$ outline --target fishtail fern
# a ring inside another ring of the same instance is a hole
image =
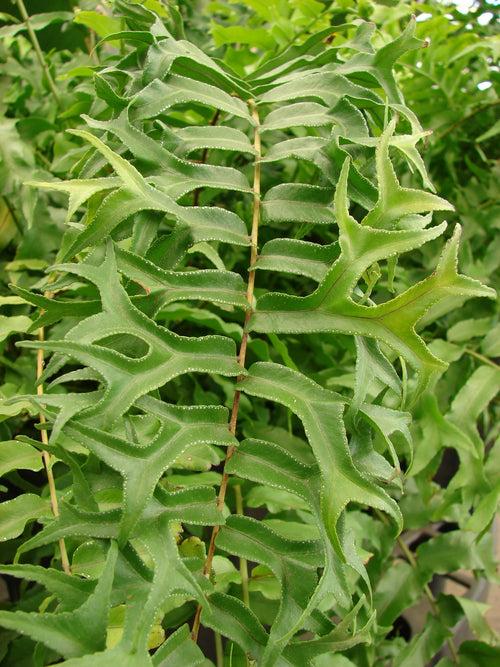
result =
[[[0,624],[35,639],[70,666],[123,664],[131,667],[211,664],[196,645],[200,624],[223,636],[228,657],[236,648],[259,665],[313,665],[319,656],[343,652],[384,632],[377,624],[370,577],[346,510],[352,505],[389,516],[393,540],[404,528],[398,503],[402,488],[400,458],[411,465],[408,404],[417,401],[447,366],[430,351],[416,328],[433,305],[450,297],[493,297],[492,289],[457,273],[458,227],[451,233],[432,274],[389,299],[369,295],[382,271],[394,272],[398,257],[444,235],[447,223],[431,224],[431,212],[451,210],[450,204],[433,193],[401,186],[392,162],[418,170],[426,187],[431,185],[415,145],[425,134],[398,89],[392,68],[400,55],[423,46],[414,36],[413,20],[396,40],[375,50],[372,24],[337,26],[329,44],[330,28],[266,60],[244,79],[182,37],[175,27],[142,7],[119,2],[127,28],[107,37],[128,47],[95,75],[97,99],[83,129],[72,131],[88,148],[72,179],[32,182],[31,186],[68,194],[67,233],[56,264],[50,268],[52,297],[17,287],[16,293],[41,311],[31,330],[56,325],[47,341],[23,341],[20,345],[52,354],[42,377],[47,392],[30,398],[45,414],[50,435],[47,449],[66,466],[71,482],[60,488],[60,514],[19,547],[17,558],[64,538],[76,569],[82,548],[90,548],[99,570],[90,580],[21,563],[3,567],[2,572],[41,583],[59,602],[52,612],[0,611]],[[280,334],[356,336],[357,379],[353,394],[338,394],[300,371]],[[252,488],[251,482],[294,496],[308,517],[306,539],[291,539],[282,526],[229,511],[228,488]],[[247,560],[276,581],[280,594],[275,610],[262,614],[249,595]],[[283,405],[291,428],[284,438],[245,437],[242,425],[277,413]],[[184,335],[181,321],[176,333],[175,303],[202,303],[183,312],[205,335]],[[223,571],[235,570],[223,553],[240,558],[241,589],[224,582]],[[111,643],[108,625],[118,609],[125,613],[119,638]],[[291,163],[310,180],[285,182]],[[416,376],[402,382],[396,369],[408,362]],[[392,407],[376,399],[387,388],[394,398]],[[324,227],[329,243],[317,243],[316,226]],[[200,470],[198,479],[178,475],[192,468]],[[367,393],[373,378],[380,384],[375,396]],[[220,474],[207,480],[207,469],[219,466]],[[175,630],[165,641],[161,626]],[[237,378],[235,387],[222,377]]]

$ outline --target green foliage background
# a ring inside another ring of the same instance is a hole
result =
[[[26,4],[34,36],[28,32],[21,2],[0,5],[0,364],[1,572],[9,586],[0,614],[0,661],[6,665],[289,665],[322,667],[492,665],[498,662],[497,636],[484,619],[485,604],[438,590],[443,577],[468,570],[473,580],[496,582],[492,528],[500,491],[497,405],[500,328],[495,292],[500,264],[498,173],[498,37],[494,3],[476,2],[465,12],[444,3],[252,0],[241,2],[61,2],[48,8],[35,1]],[[254,292],[246,300],[252,221],[260,218]],[[426,623],[407,632],[408,610],[426,599]],[[453,632],[465,617],[474,638],[460,644]],[[237,385],[238,425],[227,430]],[[245,370],[237,362],[241,338],[247,342]],[[201,631],[195,643],[189,634],[201,610]]]

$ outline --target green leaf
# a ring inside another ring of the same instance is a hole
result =
[[[384,89],[390,101],[394,103],[402,102],[402,95],[397,86],[393,73],[393,65],[400,57],[409,51],[423,47],[425,43],[415,37],[415,18],[412,18],[401,35],[378,50],[375,54],[365,53],[356,54],[336,70],[345,74],[357,72],[365,72],[373,76]]]
[[[238,599],[221,593],[214,593],[210,598],[210,608],[204,608],[202,612],[202,622],[204,626],[211,628],[217,632],[222,633],[232,641],[236,643],[256,660],[260,660],[264,648],[267,642],[267,634],[254,613]]]
[[[73,611],[53,614],[41,614],[18,611],[14,612],[0,611],[0,626],[26,634],[35,640],[41,642],[64,657],[73,657],[95,652],[104,649],[110,597],[117,554],[116,544],[111,543],[105,568],[93,592],[83,604]]]
[[[476,142],[479,143],[490,139],[496,136],[500,133],[500,120],[497,120],[491,128],[477,137]]]
[[[244,119],[253,125],[253,121],[245,104],[240,100],[209,84],[173,74],[164,81],[156,79],[140,91],[134,98],[131,108],[131,121],[143,120],[160,115],[175,105],[191,102],[214,108]]]
[[[376,163],[379,197],[375,206],[363,220],[363,224],[372,227],[385,229],[390,228],[405,215],[440,210],[453,210],[453,206],[443,199],[427,192],[410,189],[401,187],[398,181],[389,157],[389,143],[394,131],[398,119],[394,118],[381,136],[376,151]]]
[[[328,108],[323,105],[316,102],[305,102],[287,105],[284,105],[266,115],[262,128],[262,132],[281,129],[287,129],[291,127],[318,127],[329,125],[333,122],[333,118],[328,114]],[[265,157],[266,161],[277,160],[277,152],[282,144],[298,140],[291,139],[283,142],[276,147],[272,146]],[[285,146],[280,149],[285,151]],[[324,145],[324,139],[320,143]],[[309,140],[306,144],[312,144]]]
[[[26,332],[30,329],[32,322],[29,317],[23,316],[8,316],[0,315],[0,342],[3,341],[13,334]]]
[[[417,560],[420,571],[424,573],[444,574],[462,569],[471,570],[481,570],[490,576],[494,576],[495,566],[491,550],[491,537],[487,534],[480,541],[476,541],[476,536],[469,532],[463,532],[455,530],[438,536],[419,546],[417,550]]]
[[[154,178],[154,184],[175,200],[189,192],[200,187],[208,187],[247,192],[251,190],[247,180],[242,173],[232,168],[193,163],[175,156],[151,138],[131,125],[128,120],[126,111],[112,121],[97,121],[86,116],[83,116],[90,127],[103,129],[117,136],[120,140],[135,157],[144,162],[154,166],[158,173]]]
[[[212,208],[179,206],[171,197],[161,190],[149,184],[131,164],[110,149],[98,138],[83,130],[75,130],[71,132],[83,137],[97,148],[110,163],[123,185],[106,197],[90,223],[66,252],[66,259],[88,246],[97,244],[113,231],[124,220],[142,210],[154,210],[170,214],[190,228],[195,241],[215,239],[244,245],[248,245],[248,239],[243,221],[235,214],[222,209]],[[31,185],[53,188],[52,184],[39,182]],[[99,188],[104,190],[106,179],[99,179]],[[71,193],[72,181],[65,184]],[[84,195],[88,196],[89,186],[84,189]],[[116,180],[112,177],[112,186],[116,188]],[[76,180],[76,188],[81,188]]]
[[[331,546],[330,540],[322,511],[322,493],[319,466],[306,464],[279,446],[260,440],[248,439],[243,441],[234,453],[227,466],[228,472],[272,488],[281,489],[294,494],[309,503],[315,517],[317,526],[322,539],[325,553],[325,568],[321,584],[318,588],[318,596],[331,592],[342,606],[347,606],[351,603],[347,591],[346,568]],[[344,538],[344,548],[350,550],[350,544]],[[353,559],[351,565],[357,569],[358,565]]]
[[[211,126],[189,126],[184,128],[180,128],[173,136],[172,141],[175,141],[175,153],[184,156],[188,155],[193,151],[201,149],[213,149],[243,153],[255,154],[255,149],[250,142],[247,136],[241,131],[231,127]]]
[[[339,249],[336,243],[323,246],[316,243],[291,239],[273,239],[264,245],[255,265],[255,269],[269,270],[304,275],[320,282],[325,276],[332,263],[338,255]]]
[[[289,77],[293,80],[274,87],[260,96],[260,102],[265,103],[288,101],[303,98],[315,98],[329,107],[333,107],[342,97],[347,96],[355,99],[381,103],[379,96],[366,88],[353,83],[343,75],[325,70],[304,74],[300,73],[296,76]]]
[[[173,633],[169,637],[155,653],[152,660],[154,667],[181,667],[187,664],[194,666],[205,664],[206,660],[201,650],[191,639],[188,625],[183,625]]]
[[[97,579],[100,575],[104,566],[105,560],[105,552],[101,544],[96,541],[88,541],[80,545],[73,553],[71,564],[71,568],[72,574],[91,579]]]
[[[340,231],[341,254],[315,292],[305,298],[278,294],[265,295],[258,300],[256,313],[250,322],[254,331],[282,333],[310,333],[322,331],[333,331],[373,337],[390,345],[421,373],[420,383],[423,388],[432,376],[444,368],[444,364],[433,356],[415,331],[415,326],[430,305],[449,295],[493,297],[493,291],[477,282],[458,274],[456,269],[459,234],[458,227],[445,249],[434,274],[393,299],[376,306],[365,306],[355,303],[350,295],[357,281],[374,262],[397,253],[406,252],[439,235],[444,229],[443,225],[429,230],[395,231],[378,230],[356,222],[348,213],[346,194],[348,165],[346,161],[335,195],[335,212]]]
[[[217,270],[208,270],[183,272],[163,270],[154,264],[132,253],[116,248],[117,269],[149,291],[155,292],[158,302],[158,306],[181,300],[200,300],[237,306],[246,307],[245,286],[241,276],[233,272]]]
[[[355,412],[364,401],[371,390],[375,380],[379,380],[383,385],[391,388],[397,395],[401,394],[401,382],[397,374],[392,365],[381,351],[376,341],[357,336],[355,339],[356,343],[356,375],[354,395],[350,407],[351,411]],[[377,390],[374,390],[375,396]]]
[[[76,422],[70,422],[66,428],[66,432],[95,454],[109,466],[121,474],[124,480],[124,497],[123,514],[119,536],[119,541],[124,542],[137,522],[152,495],[156,485],[163,473],[174,464],[181,453],[191,446],[203,443],[233,446],[236,442],[227,429],[227,412],[224,408],[186,407],[168,406],[152,398],[145,397],[137,404],[143,406],[163,423],[157,435],[148,447],[140,446],[98,430],[90,428]]]
[[[446,639],[451,636],[451,632],[443,623],[440,619],[428,614],[423,631],[415,637],[411,641],[399,654],[396,658],[394,663],[394,667],[425,667],[431,659],[443,645]]]
[[[51,593],[55,595],[61,601],[63,610],[70,611],[82,605],[95,588],[95,583],[72,576],[57,570],[34,565],[22,564],[24,565],[5,565],[0,568],[1,573],[14,577],[36,582],[42,585]]]
[[[122,24],[120,20],[96,11],[85,11],[79,11],[75,14],[74,21],[75,23],[84,25],[91,29],[100,37],[106,37],[109,35],[120,31]]]
[[[482,318],[476,319],[463,320],[450,327],[447,332],[447,340],[456,343],[458,343],[466,341],[476,337],[482,337],[491,329],[491,322],[490,318]]]
[[[451,408],[451,419],[456,423],[463,425],[467,423],[472,424],[496,394],[500,385],[500,370],[487,366],[482,366],[476,369],[454,398]]]
[[[219,632],[223,632],[226,636],[236,643],[255,660],[260,664],[267,641],[267,634],[255,615],[237,599],[223,594],[215,593],[210,598],[210,613],[206,608],[201,615],[203,624]],[[278,664],[285,666],[290,665],[297,667],[311,664],[311,660],[319,655],[333,653],[367,641],[367,633],[370,623],[351,634],[351,627],[352,617],[348,616],[346,621],[341,623],[330,633],[316,640],[300,641],[290,644],[285,650],[283,656]]]
[[[268,528],[258,522],[247,517],[231,516],[217,537],[217,543],[219,547],[241,557],[264,564],[271,569],[280,583],[281,591],[281,599],[279,611],[272,625],[266,649],[261,659],[261,665],[274,664],[286,644],[300,626],[309,609],[309,603],[318,582],[316,571],[321,562],[319,544],[315,542],[290,542],[280,537]]]
[[[56,24],[74,20],[72,12],[58,11],[53,12],[39,13],[30,17],[30,22],[31,28],[35,31],[42,30],[48,26],[55,23]],[[11,25],[3,26],[0,30],[0,38],[12,37],[21,32],[27,30],[26,24],[24,22]]]
[[[41,453],[36,449],[27,443],[12,440],[0,442],[0,477],[13,470],[22,469],[37,471],[43,468]]]
[[[107,390],[100,401],[87,411],[87,416],[98,415],[100,424],[113,423],[140,397],[171,379],[187,372],[211,372],[233,376],[239,375],[242,369],[236,360],[235,345],[232,340],[218,336],[208,336],[201,338],[180,337],[157,324],[132,305],[118,278],[112,244],[108,244],[106,258],[100,266],[77,264],[70,265],[71,271],[86,277],[100,289],[103,309],[101,313],[79,323],[68,334],[65,340],[40,343],[24,341],[21,346],[47,349],[73,357],[99,374],[107,384]],[[145,355],[133,359],[112,349],[90,344],[95,341],[119,333],[132,335],[145,343],[149,350]],[[58,429],[62,428],[63,422],[58,424]]]
[[[480,534],[489,527],[497,512],[500,496],[500,482],[495,487],[480,500],[472,515],[466,522],[464,526],[464,530],[469,530]]]
[[[385,572],[380,579],[374,592],[374,605],[377,611],[377,619],[381,626],[392,626],[394,622],[403,612],[414,604],[423,594],[423,586],[425,582],[416,570],[406,562],[396,560]]]
[[[0,541],[4,541],[12,539],[21,535],[27,523],[46,515],[50,512],[48,501],[41,498],[34,494],[28,493],[17,496],[11,500],[0,503]]]
[[[318,186],[297,184],[282,184],[268,190],[263,200],[263,221],[286,221],[303,222],[315,224],[331,224],[334,220],[333,210],[330,205],[333,198],[333,192],[328,188],[323,188]]]
[[[500,356],[500,324],[497,324],[495,327],[491,328],[485,337],[481,344],[481,349],[483,353],[489,357],[495,357]]]
[[[491,628],[484,617],[490,606],[481,602],[463,596],[456,596],[456,600],[462,608],[464,612],[470,627],[474,634],[479,640],[487,643],[493,646],[498,643],[498,633]]]
[[[263,28],[252,28],[245,26],[222,26],[214,22],[211,24],[211,32],[216,46],[235,43],[243,44],[247,44],[253,47],[260,48],[264,50],[273,48],[275,41],[269,32]]]
[[[370,505],[387,512],[394,520],[399,530],[401,529],[401,517],[396,504],[383,490],[370,482],[358,472],[351,458],[342,421],[342,405],[338,396],[326,390],[299,373],[275,364],[257,363],[251,367],[246,378],[239,383],[245,393],[282,403],[302,420],[310,444],[321,472],[323,487],[321,494],[322,519],[333,546],[340,558],[345,559],[345,555],[338,532],[337,525],[343,511],[350,502]],[[337,481],[334,486],[327,482],[333,478]]]
[[[257,507],[265,505],[273,513],[277,513],[284,509],[308,509],[308,504],[298,498],[293,494],[283,490],[271,489],[262,486],[258,486],[252,488],[246,497],[246,504],[250,507]]]
[[[235,93],[244,99],[248,98],[247,84],[232,73],[228,73],[220,64],[210,57],[193,43],[183,39],[176,40],[169,36],[162,25],[161,32],[161,39],[154,42],[149,49],[142,76],[143,83],[150,83],[156,79],[162,80],[173,72],[189,77],[200,82],[207,81],[215,87],[230,94]],[[170,14],[173,8],[169,8]]]
[[[500,649],[497,647],[488,645],[483,642],[469,640],[462,643],[459,649],[460,660],[464,663],[464,667],[494,667],[500,656]]]

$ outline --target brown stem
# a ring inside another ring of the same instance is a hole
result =
[[[54,517],[59,517],[59,510],[55,484],[52,468],[52,462],[50,453],[45,448],[42,452],[42,457],[46,472],[49,489],[51,507]],[[62,566],[66,574],[71,574],[71,570],[65,543],[64,539],[60,537],[59,544]],[[44,365],[44,356],[43,349],[39,348],[37,351],[37,364],[36,377],[38,382],[43,373]],[[48,438],[47,431],[42,428],[41,433],[41,440],[44,446],[48,446]],[[44,393],[43,383],[37,384],[37,395],[42,397]],[[45,337],[44,332],[44,328],[40,327],[38,334],[39,341],[44,341]],[[44,414],[40,411],[39,420],[42,426],[46,423]],[[45,297],[50,298],[54,295],[50,292],[45,292]]]
[[[256,123],[254,137],[255,159],[253,183],[253,210],[251,236],[251,249],[246,297],[248,305],[245,315],[244,328],[238,358],[239,365],[244,369],[245,365],[248,337],[248,324],[253,311],[255,275],[253,268],[257,259],[259,221],[260,223],[260,188],[261,166],[260,161],[261,153],[260,123],[257,107],[251,99],[249,105],[253,118]],[[220,511],[224,507],[229,475],[226,470],[227,465],[234,453],[236,447],[230,446],[227,450],[222,478],[217,501],[217,506]],[[215,541],[221,526],[215,525],[212,530],[209,546],[203,572],[205,576],[209,576],[215,551]],[[235,435],[237,424],[241,392],[236,388],[234,395],[229,427],[229,432]],[[200,624],[201,608],[199,604],[194,618],[192,630],[192,640],[197,641]],[[239,380],[244,376],[239,376]]]
[[[500,100],[497,100],[478,107],[469,113],[468,115],[464,116],[457,121],[451,125],[438,135],[436,137],[436,142],[440,141],[446,136],[453,131],[458,127],[469,120],[477,114],[494,107],[500,104]]]
[[[5,194],[2,198],[6,206],[11,217],[13,222],[21,236],[25,233],[22,225],[18,218],[13,206],[9,199]]]
[[[489,365],[499,371],[500,367],[497,363],[485,356],[469,348],[464,348],[464,352],[478,359],[483,363]]]

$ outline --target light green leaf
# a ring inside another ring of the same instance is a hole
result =
[[[465,530],[469,530],[480,534],[489,527],[497,512],[500,495],[500,482],[495,487],[481,499],[470,518],[466,522],[464,528]]]
[[[268,30],[264,28],[252,28],[245,26],[222,26],[212,21],[211,28],[211,32],[216,46],[235,43],[245,44],[265,50],[270,49],[275,45],[275,41]]]
[[[463,320],[450,327],[447,332],[447,340],[456,343],[464,342],[476,337],[483,337],[491,328],[491,318],[480,318],[478,319],[473,319]]]
[[[255,265],[255,269],[267,270],[284,272],[307,276],[319,282],[323,279],[339,253],[338,244],[334,243],[324,246],[314,243],[292,239],[273,239],[264,245]]]
[[[34,14],[30,19],[31,28],[35,31],[42,30],[52,24],[62,23],[68,21],[72,21],[73,15],[71,12],[59,11]],[[21,32],[27,30],[26,24],[23,22],[12,25],[3,26],[0,30],[0,38],[12,37]]]
[[[316,102],[302,102],[283,106],[267,114],[262,125],[262,132],[266,132],[271,130],[286,129],[293,127],[318,127],[329,125],[333,122],[333,118],[328,114],[328,108],[323,105]],[[277,144],[277,148],[272,146],[265,157],[266,161],[276,160],[281,144]],[[289,139],[286,143],[298,140]],[[325,144],[324,139],[320,143]],[[313,142],[305,142],[310,145]],[[286,149],[283,146],[281,150]]]
[[[24,564],[22,565],[5,565],[0,567],[0,572],[10,576],[35,582],[44,586],[49,592],[53,594],[61,601],[62,605],[61,609],[65,611],[70,611],[80,607],[95,589],[95,583],[69,575],[58,570],[43,567],[35,565]],[[103,566],[105,562],[105,558],[103,555]]]
[[[381,136],[376,151],[376,166],[379,195],[376,205],[365,217],[362,224],[370,227],[388,229],[394,226],[397,221],[406,215],[439,210],[453,210],[453,206],[443,199],[427,192],[405,188],[401,187],[398,181],[389,157],[389,143],[394,131],[398,119],[394,118]]]
[[[491,644],[493,646],[498,645],[498,633],[491,628],[484,616],[486,612],[490,609],[490,605],[485,604],[479,601],[474,600],[464,596],[456,596],[455,599],[462,608],[469,624],[469,626],[478,640]]]
[[[274,187],[267,191],[262,204],[264,221],[286,221],[303,222],[315,224],[330,224],[334,222],[334,216],[332,207],[333,193],[331,189],[312,185],[292,184],[282,184]]]
[[[481,344],[481,349],[483,353],[489,357],[495,357],[500,356],[500,324],[498,324],[490,329]]]
[[[37,519],[42,516],[47,515],[50,511],[49,502],[34,494],[27,493],[18,496],[10,500],[0,503],[0,541],[4,541],[12,539],[21,535],[27,522]]]
[[[22,333],[26,332],[30,329],[32,322],[30,318],[25,316],[8,316],[0,315],[0,342],[3,341],[11,335],[18,333]]]
[[[330,331],[362,335],[381,340],[392,347],[421,373],[420,386],[424,387],[433,375],[446,367],[433,356],[415,331],[415,326],[430,305],[450,295],[493,297],[494,292],[476,281],[459,275],[456,270],[459,233],[458,227],[445,249],[434,274],[393,299],[377,306],[366,306],[355,303],[350,295],[357,281],[373,263],[383,258],[415,248],[442,233],[444,224],[432,229],[389,231],[359,225],[348,213],[346,193],[347,183],[347,161],[335,194],[335,213],[340,232],[341,254],[315,292],[306,297],[295,297],[279,294],[268,294],[258,300],[256,313],[250,322],[254,331],[282,333],[307,333]]]
[[[155,653],[152,662],[155,667],[182,667],[187,664],[194,667],[205,664],[206,660],[201,650],[191,638],[188,624],[184,625],[169,636],[169,637]]]
[[[53,614],[41,614],[18,611],[14,612],[0,611],[0,626],[26,634],[37,641],[41,642],[53,650],[68,658],[95,652],[104,649],[110,597],[117,554],[116,544],[112,543],[109,550],[105,568],[93,592],[83,604],[73,611]]]
[[[217,543],[220,548],[251,561],[262,563],[271,569],[280,582],[281,592],[281,599],[279,611],[271,627],[268,643],[260,662],[263,666],[274,664],[289,639],[300,626],[307,612],[312,594],[317,586],[318,579],[316,571],[322,560],[318,542],[291,542],[284,539],[260,523],[247,517],[231,516],[217,537]]]
[[[134,98],[131,108],[131,120],[142,120],[155,117],[163,113],[175,105],[189,102],[193,102],[215,108],[244,119],[253,125],[254,123],[246,105],[242,101],[211,85],[181,76],[171,74],[166,81],[154,80],[139,92]]]
[[[25,469],[35,471],[41,470],[43,467],[41,452],[25,442],[11,440],[9,441],[0,442],[0,476],[4,475],[8,472],[19,469]]]
[[[120,31],[122,27],[122,22],[118,19],[96,11],[79,11],[75,14],[74,21],[75,23],[84,25],[90,28],[100,37],[106,37],[109,35]]]
[[[374,592],[374,605],[377,611],[377,618],[380,625],[389,627],[393,625],[394,621],[408,608],[412,606],[423,594],[423,586],[425,581],[414,568],[404,561],[395,561],[382,575]]]
[[[396,504],[381,488],[377,487],[360,474],[355,467],[350,454],[342,421],[342,405],[337,395],[324,389],[301,374],[276,364],[258,363],[252,366],[246,378],[239,383],[245,393],[276,401],[283,404],[295,413],[301,419],[321,472],[323,483],[321,495],[322,517],[326,530],[339,557],[346,559],[337,528],[337,524],[344,509],[351,501],[371,505],[388,513],[395,521],[397,526],[401,527],[401,517]],[[332,479],[336,480],[335,485],[330,484]]]

